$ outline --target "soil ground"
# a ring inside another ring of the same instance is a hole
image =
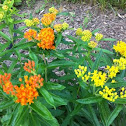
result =
[[[103,12],[100,8],[100,6],[101,5],[97,4],[94,6],[88,5],[90,4],[79,3],[61,2],[60,4],[55,2],[45,4],[45,3],[40,0],[36,0],[36,1],[32,8],[27,7],[26,4],[22,5],[19,9],[21,9],[21,13],[25,13],[29,14],[32,13],[33,17],[38,17],[40,20],[44,13],[47,13],[49,8],[53,6],[57,8],[58,9],[62,10],[62,12],[70,12],[70,15],[68,16],[58,16],[55,23],[61,23],[64,21],[66,21],[70,26],[70,27],[74,29],[74,30],[65,31],[67,32],[64,34],[75,34],[75,30],[82,25],[86,17],[87,20],[88,18],[87,28],[83,27],[83,29],[88,29],[92,31],[95,29],[100,29],[100,33],[101,33],[107,38],[114,38],[118,40],[116,41],[120,41],[121,40],[126,42],[126,10],[117,10],[114,8],[109,9],[105,9]],[[110,42],[100,42],[101,47],[105,48],[109,48],[112,43]],[[35,12],[39,9],[42,8],[40,12],[38,13]],[[27,16],[26,18],[28,18]],[[43,7],[44,6],[46,7]]]

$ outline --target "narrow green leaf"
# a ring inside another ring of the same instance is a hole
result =
[[[45,84],[48,90],[63,90],[65,87],[63,85],[56,83],[50,82],[49,82],[45,83]]]
[[[13,61],[10,66],[7,72],[10,73],[11,73],[15,66],[16,66],[17,62],[18,61]]]
[[[55,42],[56,46],[56,47],[60,44],[62,37],[62,33],[59,33],[57,37],[56,44]]]
[[[126,104],[126,98],[121,99],[123,98],[119,98],[117,99],[116,99],[114,103],[121,104]]]
[[[0,36],[2,37],[9,42],[12,42],[10,38],[9,39],[8,35],[4,34],[1,30],[0,32]]]
[[[93,71],[98,69],[100,63],[100,59],[102,56],[102,49],[99,53],[99,55],[97,55],[96,59],[92,66],[91,72],[93,72]]]
[[[46,89],[42,88],[39,89],[40,92],[43,96],[47,102],[49,104],[54,107],[55,107],[54,104],[54,100],[52,96]]]
[[[47,120],[53,120],[54,119],[50,112],[40,101],[36,100],[35,99],[34,104],[31,104],[31,108],[38,114],[43,118]]]
[[[98,97],[97,96],[93,97],[90,97],[82,99],[75,100],[79,103],[84,104],[89,104],[96,103],[102,101],[102,97]]]
[[[1,45],[0,48],[0,52],[4,51],[8,46],[9,48],[10,42],[6,42],[6,43]]]
[[[102,41],[117,41],[117,39],[109,38],[103,38]]]
[[[12,100],[5,101],[1,101],[0,104],[0,110],[6,109],[15,104],[13,100],[11,99]]]
[[[126,82],[124,81],[122,82],[111,83],[109,82],[105,84],[105,85],[109,87],[110,88],[118,88],[116,87],[126,86]]]
[[[123,108],[123,106],[121,105],[117,105],[113,112],[112,112],[108,118],[107,122],[107,126],[110,126],[115,119]]]

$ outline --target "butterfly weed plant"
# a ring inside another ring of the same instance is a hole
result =
[[[17,126],[21,125],[26,126],[76,126],[96,126],[125,125],[125,117],[126,91],[125,87],[126,83],[125,80],[126,72],[125,74],[126,64],[126,43],[122,41],[118,41],[116,45],[113,46],[113,51],[100,48],[100,41],[109,41],[113,42],[117,40],[110,38],[104,38],[104,35],[99,32],[99,28],[92,31],[85,29],[78,28],[75,32],[76,36],[68,35],[61,35],[66,30],[71,30],[68,23],[65,22],[56,24],[55,19],[59,16],[63,14],[56,9],[57,8],[51,7],[47,13],[42,15],[41,19],[34,17],[26,20],[22,20],[26,26],[20,27],[12,32],[18,34],[16,38],[10,38],[2,31],[0,35],[8,42],[1,44],[0,55],[1,66],[0,73],[0,94],[1,98],[0,105],[1,125],[13,126]],[[5,12],[3,10],[0,14],[2,25],[0,26],[4,26],[6,22]],[[19,39],[18,43],[15,43],[11,49],[7,50],[8,43],[14,39]],[[59,48],[62,44],[68,47],[61,50]],[[4,62],[9,61],[9,65]],[[63,71],[63,75],[60,75],[61,71]],[[5,26],[9,28],[9,24]],[[25,28],[27,30],[23,32]],[[50,61],[53,56],[53,59]]]

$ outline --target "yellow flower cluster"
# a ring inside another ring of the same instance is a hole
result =
[[[69,27],[69,23],[68,25],[65,21],[63,24],[58,24],[54,25],[54,29],[58,32],[61,32],[61,30],[65,30]]]
[[[78,79],[80,77],[83,77],[87,70],[87,67],[86,67],[79,65],[79,69],[76,69],[74,70],[76,75],[77,75]]]
[[[56,16],[56,14],[52,13],[48,13],[44,14],[41,20],[41,21],[44,26],[48,26],[55,20]]]
[[[61,32],[62,28],[62,24],[56,24],[55,26],[54,24],[54,28],[57,32]]]
[[[115,44],[113,47],[113,49],[117,52],[119,52],[122,56],[126,57],[126,43],[122,41],[118,41],[116,46]]]
[[[83,31],[81,30],[83,29],[79,28],[76,30],[76,35],[79,36],[81,36]]]
[[[50,8],[49,9],[50,14],[51,13],[58,14],[58,10],[56,8],[52,7]]]
[[[113,88],[109,89],[106,85],[105,88],[104,87],[103,91],[99,91],[99,94],[104,98],[112,102],[113,102],[119,97],[117,93],[118,92],[114,92],[117,90]]]
[[[89,30],[85,30],[82,32],[82,37],[80,38],[84,41],[89,41],[90,40],[92,36],[92,32]]]
[[[122,87],[121,90],[120,94],[120,98],[126,98],[126,91],[124,87]]]
[[[89,47],[91,48],[95,48],[97,45],[97,43],[93,41],[90,41],[88,44]]]
[[[105,85],[106,79],[106,73],[101,74],[103,73],[102,72],[98,72],[96,69],[93,73],[88,72],[88,74],[84,74],[87,72],[87,67],[81,66],[79,64],[79,69],[76,69],[74,70],[76,75],[77,75],[78,78],[82,77],[80,78],[85,82],[91,78],[91,81],[94,81],[94,84],[97,88],[99,86],[103,87],[104,83]]]
[[[5,12],[6,11],[8,10],[8,6],[7,5],[3,5],[2,8]]]
[[[69,27],[69,24],[65,22],[62,24],[62,29],[65,30]]]
[[[103,73],[100,71],[98,72],[97,70],[93,70],[95,71],[91,74],[94,76],[91,77],[91,81],[94,81],[94,85],[97,87],[101,86],[103,89],[103,87],[106,82],[106,77],[107,79],[106,74],[107,73]]]
[[[103,34],[97,33],[95,37],[96,41],[99,41],[103,38]]]
[[[119,71],[118,66],[111,66],[111,67],[107,65],[106,69],[108,70],[108,77],[112,79],[114,77],[116,77],[116,75]]]
[[[0,20],[3,19],[4,16],[4,12],[1,11],[0,14]]]
[[[26,26],[30,27],[33,26],[37,26],[35,25],[39,24],[39,19],[38,18],[34,18],[31,20],[27,19],[23,22],[27,25]]]
[[[120,59],[114,59],[113,61],[115,65],[116,66],[117,66],[119,70],[125,70],[126,68],[126,58],[121,57]]]

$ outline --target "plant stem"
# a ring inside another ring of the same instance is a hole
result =
[[[45,80],[47,83],[47,67],[45,67]],[[46,66],[47,63],[46,62],[45,55],[46,54],[43,54],[43,59]]]

